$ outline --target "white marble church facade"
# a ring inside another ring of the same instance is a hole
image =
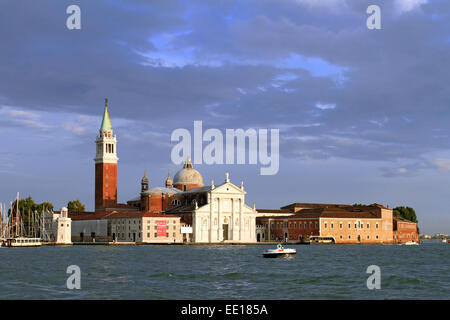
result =
[[[225,183],[216,187],[212,184],[207,194],[208,201],[205,205],[198,207],[192,212],[193,230],[193,241],[199,243],[207,243],[230,242],[235,243],[239,242],[246,243],[256,242],[256,210],[250,207],[245,204],[245,192],[243,186],[239,188],[230,182],[229,183],[228,174]]]

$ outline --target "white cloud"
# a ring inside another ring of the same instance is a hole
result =
[[[395,6],[400,13],[408,12],[414,10],[418,8],[422,5],[428,3],[428,0],[395,0]]]
[[[437,158],[435,159],[434,159],[433,163],[437,168],[438,170],[443,171],[450,171],[450,159],[441,158]]]
[[[0,107],[0,116],[11,124],[20,127],[27,127],[42,130],[47,130],[53,128],[53,126],[45,124],[43,121],[40,121],[41,116],[37,113],[26,111],[16,108],[5,106]]]
[[[336,108],[336,104],[328,104],[316,103],[316,108],[323,110],[335,109]]]
[[[347,2],[344,0],[296,0],[297,3],[301,4],[305,4],[311,6],[331,7],[343,6]]]
[[[0,109],[0,115],[6,115],[13,118],[26,119],[36,119],[40,117],[38,114],[32,112],[26,111],[21,110],[6,106],[2,106]]]

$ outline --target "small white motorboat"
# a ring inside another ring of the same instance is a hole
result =
[[[418,245],[418,243],[414,241],[407,241],[409,242],[405,242],[404,245]]]
[[[277,244],[277,249],[268,249],[264,251],[263,256],[265,258],[275,258],[288,257],[292,257],[296,255],[296,249],[286,248],[285,250],[281,244]]]

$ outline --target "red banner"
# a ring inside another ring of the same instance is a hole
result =
[[[160,237],[166,237],[166,221],[157,221],[157,236]]]

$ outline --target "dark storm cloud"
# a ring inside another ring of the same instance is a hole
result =
[[[108,95],[114,116],[134,121],[145,121],[151,131],[159,130],[168,138],[172,129],[183,127],[191,129],[193,120],[203,120],[205,126],[224,128],[251,127],[281,128],[281,153],[287,157],[314,158],[340,157],[369,160],[393,160],[405,158],[419,158],[428,152],[449,148],[448,134],[450,90],[449,86],[450,36],[447,16],[450,12],[448,2],[432,2],[408,11],[400,12],[393,1],[378,1],[382,9],[382,30],[372,31],[365,28],[366,8],[372,1],[323,1],[321,5],[305,0],[283,1],[231,1],[221,2],[191,1],[77,1],[82,10],[82,31],[70,31],[65,28],[65,10],[73,1],[21,1],[3,1],[0,5],[0,103],[23,108],[96,115],[101,111],[102,99]],[[293,54],[303,57],[317,58],[340,70],[343,79],[337,80],[335,75],[316,76],[313,69],[297,61],[282,67],[282,61],[291,59]],[[295,75],[293,79],[278,81],[277,77],[287,73]],[[163,60],[175,55],[176,64],[166,66]],[[155,40],[168,35],[168,44],[162,45]],[[318,103],[336,106],[325,110],[316,107]],[[146,140],[154,141],[159,138],[150,136]],[[139,145],[130,141],[130,149]]]

